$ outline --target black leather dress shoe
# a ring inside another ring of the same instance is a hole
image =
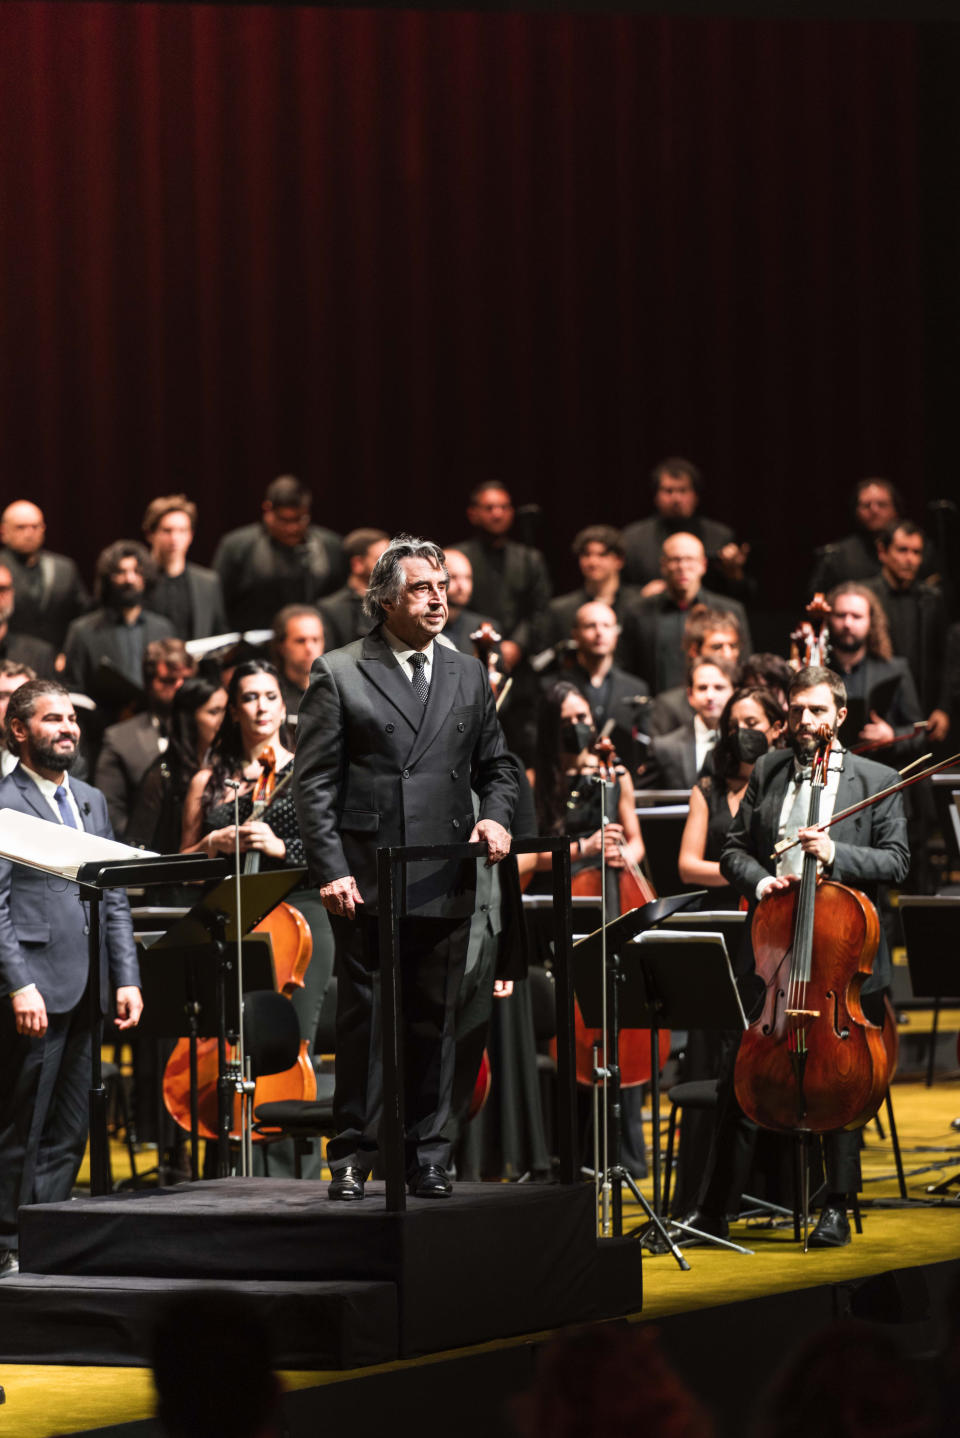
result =
[[[687,1215],[685,1215],[678,1221],[687,1227],[693,1228],[706,1235],[718,1238],[727,1238],[729,1234],[729,1226],[725,1217],[713,1215],[699,1209],[695,1209]],[[682,1241],[694,1241],[681,1233]]]
[[[453,1189],[451,1181],[445,1169],[438,1165],[426,1165],[419,1168],[410,1178],[408,1183],[409,1193],[413,1196],[429,1198],[445,1198],[451,1196]]]
[[[818,1221],[808,1241],[808,1248],[832,1248],[844,1246],[851,1242],[851,1234],[850,1225],[844,1209],[833,1205],[823,1207]]]
[[[328,1198],[337,1201],[353,1201],[363,1199],[365,1176],[363,1171],[357,1166],[349,1165],[342,1170],[334,1173],[328,1189]]]

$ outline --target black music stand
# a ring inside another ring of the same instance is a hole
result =
[[[722,933],[696,933],[659,930],[644,932],[624,955],[625,985],[623,999],[628,1026],[650,1027],[652,1068],[651,1094],[653,1114],[652,1133],[654,1194],[653,1211],[661,1218],[660,1147],[659,1029],[664,1028],[686,1029],[697,1028],[747,1029],[747,1023]],[[749,1254],[742,1246],[675,1222],[670,1227],[719,1247]],[[649,1235],[649,1224],[640,1236],[642,1241]]]
[[[240,912],[237,908],[238,879],[235,874],[212,887],[148,949],[143,950],[152,992],[156,998],[168,987],[157,1022],[171,1025],[162,1030],[163,1035],[191,1037],[191,1177],[197,1178],[198,1148],[196,1101],[196,1037],[216,1037],[218,1045],[217,1175],[228,1178],[230,1170],[230,1135],[233,1119],[233,1095],[243,1076],[231,1074],[226,1054],[228,1037],[240,1033],[239,998],[236,985],[226,982],[234,968],[238,936],[244,939],[244,991],[273,986],[272,949],[265,964],[262,944],[249,948],[249,931],[268,915],[305,876],[305,868],[290,868],[239,875]],[[246,963],[248,951],[255,966],[248,980]],[[159,1034],[156,1022],[150,1029]]]
[[[603,1188],[610,1184],[612,1195],[613,1236],[622,1237],[622,1188],[625,1183],[641,1206],[682,1269],[688,1269],[689,1265],[672,1241],[656,1209],[652,1208],[621,1161],[622,1121],[619,1049],[620,1033],[624,1027],[650,1027],[621,1022],[621,989],[627,977],[619,957],[637,935],[699,899],[702,891],[655,900],[616,918],[578,942],[573,948],[574,984],[585,1026],[606,1030],[605,1067],[596,1071],[596,1077],[605,1080],[607,1112],[613,1136],[613,1163],[605,1165]],[[654,1081],[659,1083],[659,1048],[651,1033],[651,1068]],[[655,1194],[659,1184],[658,1149],[655,1153]],[[606,957],[607,1004],[604,1004],[604,953]]]
[[[219,1037],[222,1000],[227,1035],[238,1032],[240,1019],[236,986],[226,984],[221,943],[211,937],[208,943],[175,948],[138,945],[144,1008],[139,1029],[154,1040],[188,1038],[190,1045],[190,1174],[192,1182],[199,1178],[198,1039]],[[243,979],[244,992],[276,987],[270,935],[247,935],[243,938],[244,954]],[[162,1080],[157,1103],[163,1111]],[[221,1075],[218,1069],[218,1095]]]
[[[88,995],[91,1036],[91,1086],[89,1094],[90,1160],[91,1195],[102,1195],[110,1192],[110,1169],[107,1124],[107,1095],[102,1079],[101,1053],[102,1031],[100,964],[101,918],[100,907],[104,891],[113,888],[141,888],[153,885],[217,880],[228,870],[228,860],[196,854],[87,862],[78,867],[76,879],[81,895],[90,901],[88,948],[89,964]]]
[[[960,937],[960,895],[914,896],[901,894],[898,909],[902,919],[911,985],[916,996],[932,997],[934,1002],[933,1023],[928,1056],[926,1086],[932,1086],[938,1023],[943,997],[956,997],[960,990],[957,965],[957,948]],[[925,1189],[928,1194],[943,1195],[960,1182],[960,1172]]]

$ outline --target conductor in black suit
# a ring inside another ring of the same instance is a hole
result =
[[[0,1274],[16,1266],[17,1210],[23,1204],[68,1199],[86,1146],[91,1030],[85,998],[88,978],[87,908],[71,883],[22,865],[0,860],[0,1261]],[[52,681],[37,678],[21,686],[9,697],[6,733],[19,752],[19,764],[0,785],[0,808],[112,839],[105,799],[98,790],[67,776],[77,756],[79,729],[67,690]],[[101,957],[101,994],[115,998],[118,1029],[134,1028],[142,1010],[137,959],[127,898],[121,890],[105,891]]]
[[[427,541],[399,535],[385,550],[373,571],[365,604],[376,625],[369,636],[317,659],[313,679],[300,707],[296,761],[297,810],[312,881],[319,889],[335,933],[338,978],[336,1119],[339,1134],[328,1144],[333,1199],[360,1199],[376,1153],[382,1091],[379,1000],[376,851],[382,845],[484,841],[492,864],[506,856],[517,785],[505,748],[483,664],[437,641],[447,619],[447,577],[441,548]],[[449,1141],[442,1136],[449,1116],[454,1068],[454,1021],[475,899],[475,861],[410,864],[401,937],[404,990],[406,1155],[410,1192],[423,1197],[449,1196]],[[479,818],[474,822],[473,792],[480,798]]]

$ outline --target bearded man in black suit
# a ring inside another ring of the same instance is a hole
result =
[[[479,660],[436,641],[447,620],[447,577],[442,549],[430,542],[400,535],[385,549],[371,576],[365,604],[376,625],[369,636],[319,658],[300,709],[296,761],[296,802],[311,878],[330,914],[336,940],[338,984],[336,1118],[339,1134],[328,1145],[333,1200],[359,1200],[376,1154],[382,1091],[379,1033],[377,847],[484,841],[492,864],[506,856],[518,785],[505,748],[485,670]],[[455,1015],[475,901],[476,863],[472,860],[410,864],[401,939],[404,989],[407,1168],[411,1194],[432,1198],[449,1196],[449,1140],[443,1136],[450,1112],[454,1067]],[[474,820],[473,793],[480,797],[479,819]]]
[[[810,769],[818,728],[825,723],[835,737],[846,715],[846,693],[840,676],[827,668],[811,667],[797,672],[788,695],[789,750],[771,750],[757,762],[722,853],[719,867],[730,884],[749,900],[751,915],[769,896],[798,883],[803,854],[814,854],[824,877],[854,886],[875,901],[879,885],[901,883],[909,867],[907,829],[900,793],[893,794],[826,829],[805,826]],[[692,1226],[723,1236],[730,1204],[738,1204],[751,1157],[753,1133],[741,1114],[733,1092],[732,1063],[721,1079],[718,1125],[709,1173]],[[819,1220],[809,1242],[814,1247],[837,1247],[850,1242],[847,1200],[860,1186],[859,1131],[828,1133],[822,1139],[827,1186]],[[897,782],[894,770],[846,751],[834,741],[820,807],[820,822]],[[869,1021],[883,1023],[883,992],[892,977],[889,951],[881,925],[878,953],[862,992],[864,1010]],[[782,837],[799,837],[801,843],[776,861],[770,858]]]

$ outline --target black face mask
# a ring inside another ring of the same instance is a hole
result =
[[[593,726],[583,721],[575,721],[568,720],[561,723],[561,743],[562,753],[576,755],[590,746],[593,741],[595,733]]]
[[[753,764],[768,751],[769,745],[766,735],[760,730],[739,726],[732,731],[729,737],[729,750],[733,758],[738,762]]]

